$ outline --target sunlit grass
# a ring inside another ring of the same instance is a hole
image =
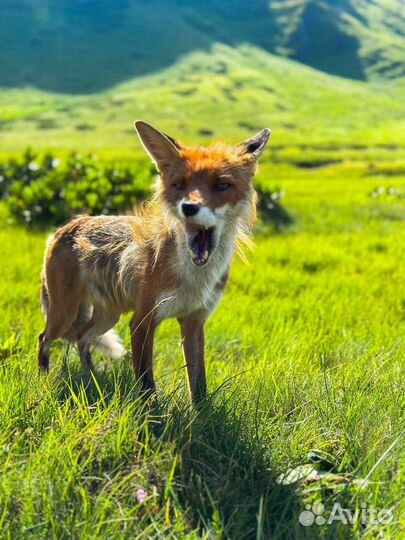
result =
[[[200,412],[189,407],[177,325],[169,320],[159,328],[156,346],[158,401],[147,405],[139,398],[129,359],[117,366],[99,356],[95,378],[81,377],[76,352],[60,344],[53,349],[53,368],[48,379],[39,378],[36,369],[36,339],[44,324],[38,305],[39,276],[46,234],[7,225],[7,212],[1,206],[0,258],[2,262],[0,340],[1,475],[0,480],[1,535],[5,538],[229,538],[233,539],[304,538],[375,538],[377,534],[399,538],[403,535],[404,419],[405,294],[404,251],[405,239],[403,199],[385,194],[372,196],[377,187],[405,187],[400,175],[373,174],[361,159],[310,170],[288,164],[263,164],[257,183],[276,185],[285,192],[283,202],[293,222],[277,231],[270,223],[259,222],[249,266],[236,259],[232,268],[230,284],[220,306],[207,325],[207,362],[210,397]],[[394,520],[389,526],[373,525],[365,529],[341,525],[302,527],[297,520],[306,502],[322,501],[330,510],[335,500],[353,511],[365,503],[380,509],[393,508]],[[277,478],[288,470],[308,462],[309,451],[326,456],[335,473],[352,481],[279,484]],[[126,316],[118,327],[130,347]],[[136,501],[139,488],[148,492],[145,502]]]
[[[0,537],[9,539],[166,538],[251,540],[319,538],[401,538],[404,534],[404,458],[405,256],[404,162],[401,144],[404,111],[399,84],[372,85],[331,77],[248,46],[235,49],[215,45],[211,54],[193,53],[170,68],[92,96],[70,96],[29,90],[1,90],[1,156],[16,154],[30,145],[37,150],[54,149],[61,157],[73,150],[96,153],[101,159],[140,157],[142,152],[131,122],[140,117],[189,144],[217,138],[237,142],[268,126],[274,129],[256,183],[283,192],[282,202],[290,218],[289,226],[277,226],[263,219],[258,224],[249,265],[235,259],[224,300],[207,325],[207,363],[210,397],[199,412],[189,406],[177,324],[169,320],[158,329],[155,359],[158,382],[158,401],[146,404],[139,397],[129,358],[118,365],[98,356],[95,377],[81,376],[76,352],[62,344],[55,345],[49,379],[37,376],[36,341],[44,323],[39,308],[39,277],[47,233],[11,226],[4,204],[0,205]],[[390,525],[302,527],[297,520],[306,503],[321,502],[330,510],[335,500],[353,511],[365,504],[380,509],[393,509],[394,520]],[[287,471],[309,462],[308,452],[326,457],[336,479],[283,485],[276,480]],[[117,326],[129,349],[128,315]],[[142,503],[137,493],[141,489],[148,493]]]

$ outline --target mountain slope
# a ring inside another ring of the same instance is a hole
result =
[[[275,49],[280,53],[288,55],[315,68],[346,77],[374,80],[381,77],[394,78],[405,74],[405,5],[399,0],[300,0],[283,2],[271,2],[270,6],[274,13],[282,35]]]
[[[223,43],[234,47],[247,42],[270,52],[285,55],[333,74],[359,79],[393,78],[404,74],[405,37],[405,18],[402,0],[258,0],[250,3],[240,0],[209,0],[199,3],[181,0],[60,0],[56,3],[50,0],[0,0],[0,87],[34,86],[41,89],[74,94],[93,93],[138,76],[158,71],[172,64],[182,55],[197,50],[209,50],[213,43]]]
[[[28,145],[41,148],[52,147],[89,150],[108,149],[132,152],[137,146],[132,124],[137,117],[154,123],[166,132],[190,142],[218,137],[237,142],[266,126],[273,129],[273,144],[279,145],[287,144],[360,146],[370,144],[398,145],[401,138],[404,111],[399,84],[386,83],[382,86],[334,77],[247,45],[235,49],[217,44],[208,53],[192,53],[165,70],[153,75],[135,78],[108,91],[88,96],[74,96],[48,93],[31,90],[3,90],[0,94],[0,108],[3,113],[3,122],[0,126],[0,145],[5,152],[22,149]]]

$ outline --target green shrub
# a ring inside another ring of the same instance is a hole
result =
[[[153,167],[141,162],[126,163],[114,162],[106,164],[99,161],[93,156],[83,157],[73,154],[63,163],[52,154],[47,154],[40,159],[28,149],[20,159],[12,159],[0,166],[0,197],[6,201],[11,213],[17,221],[40,225],[57,225],[66,221],[75,214],[84,213],[92,215],[109,214],[125,211],[149,196],[153,173]]]
[[[86,213],[91,215],[114,214],[131,209],[135,204],[144,200],[150,196],[152,181],[155,171],[153,165],[145,161],[103,163],[94,156],[81,157],[74,153],[64,162],[49,153],[40,158],[28,149],[19,159],[14,158],[0,165],[0,198],[4,199],[12,216],[18,221],[31,225],[58,225],[67,221],[74,215]],[[290,216],[279,203],[283,193],[278,190],[271,191],[260,186],[257,188],[259,199],[258,209],[263,220],[273,222],[277,225],[287,225],[290,221]]]

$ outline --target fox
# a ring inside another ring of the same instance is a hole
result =
[[[256,135],[236,145],[214,142],[205,147],[184,145],[140,119],[133,124],[141,143],[157,169],[158,174],[151,199],[127,215],[78,216],[57,230],[48,240],[41,279],[41,304],[45,319],[45,329],[39,336],[38,364],[41,372],[49,372],[50,348],[53,341],[60,338],[77,345],[82,370],[93,370],[91,354],[93,347],[114,358],[121,358],[126,351],[114,328],[123,313],[133,313],[130,323],[133,369],[143,392],[155,392],[155,383],[153,373],[153,345],[156,328],[165,319],[176,318],[180,326],[182,347],[192,401],[197,404],[206,396],[207,388],[204,354],[204,327],[207,320],[217,307],[227,284],[231,260],[234,252],[242,253],[250,239],[256,219],[256,194],[253,183],[258,163],[270,136],[270,129],[264,128]]]

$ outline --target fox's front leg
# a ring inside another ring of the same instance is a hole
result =
[[[155,391],[155,385],[153,375],[153,343],[156,326],[150,317],[144,319],[134,316],[131,321],[130,325],[131,333],[133,365],[135,373],[141,384],[142,390]]]
[[[204,358],[204,328],[205,320],[186,318],[179,320],[182,336],[182,346],[187,368],[190,392],[194,403],[197,403],[206,396],[206,378]]]

